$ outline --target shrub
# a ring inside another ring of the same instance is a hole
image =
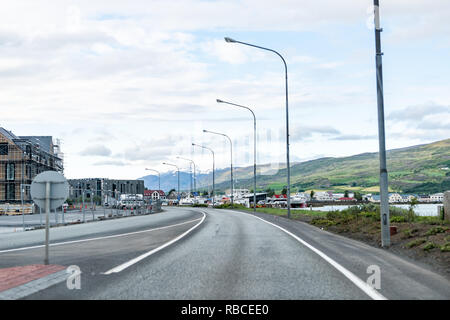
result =
[[[426,240],[424,239],[418,239],[414,240],[410,242],[406,245],[407,248],[411,248],[422,244],[426,242]]]
[[[429,251],[435,248],[437,248],[437,245],[436,244],[432,242],[428,242],[423,248],[424,251]]]
[[[239,204],[233,204],[233,205],[230,203],[225,203],[214,207],[220,209],[246,209],[247,207],[243,205]]]
[[[441,252],[450,252],[450,242],[446,242],[443,246],[440,247]]]
[[[393,223],[398,222],[396,223],[406,222],[407,220],[407,218],[403,216],[391,216],[390,218],[390,222],[395,222]]]
[[[311,224],[316,225],[324,226],[328,227],[334,225],[336,225],[336,222],[333,221],[328,219],[320,218],[314,218],[311,222]]]
[[[194,207],[208,207],[208,204],[203,204],[197,203],[192,205]]]
[[[418,232],[418,229],[407,229],[403,231],[404,238],[410,238],[414,236],[414,233]]]
[[[433,227],[426,232],[427,237],[428,236],[433,235],[439,234],[437,233],[442,233],[447,232],[445,231],[449,229],[447,227],[443,227],[437,226],[435,227]]]

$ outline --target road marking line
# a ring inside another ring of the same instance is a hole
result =
[[[176,242],[191,232],[195,229],[201,224],[202,224],[206,217],[206,216],[205,212],[201,211],[203,213],[203,217],[202,217],[200,222],[182,234],[173,239],[158,247],[129,261],[122,264],[109,270],[104,273],[103,274],[107,275],[120,272],[134,264],[135,264],[146,258],[151,255],[167,247]]]
[[[336,269],[340,272],[365,293],[370,297],[375,300],[389,300],[381,294],[358,277],[350,271],[325,254],[297,236],[284,228],[261,218],[253,215],[232,210],[235,212],[247,215],[258,219],[279,229],[291,236],[298,241],[310,249],[324,259]]]
[[[133,232],[115,235],[100,237],[85,239],[71,241],[52,243],[51,242],[50,246],[56,246],[69,244],[85,242],[90,241],[100,240],[131,235],[149,232],[165,229],[191,223],[203,219],[201,218],[197,218],[199,219],[189,220],[189,221],[172,225],[166,226],[150,229]],[[18,251],[45,247],[45,245],[36,245],[38,246],[34,246],[18,248],[5,250],[0,251],[0,254],[3,253],[13,252]]]

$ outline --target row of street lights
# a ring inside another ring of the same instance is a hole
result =
[[[282,59],[285,69],[285,84],[286,106],[286,146],[287,168],[287,197],[288,219],[291,215],[290,208],[290,172],[289,139],[289,126],[288,103],[288,98],[287,65],[284,58],[275,50],[239,41],[226,37],[223,39],[228,43],[237,43],[260,49],[272,52],[278,55]],[[249,107],[217,99],[216,103],[222,103],[231,105],[249,110],[252,114],[254,122],[254,170],[253,185],[254,183],[253,192],[253,204],[254,212],[256,212],[256,156],[257,152],[256,141],[256,117],[254,111]],[[231,199],[231,203],[234,204],[233,179],[233,169],[232,140],[227,134],[206,130],[202,132],[225,136],[230,141],[230,152],[231,156],[230,169],[230,175]],[[212,152],[213,160],[213,185],[212,194],[214,197],[215,183],[215,179],[214,175],[215,167],[214,151],[211,149],[205,146],[192,143],[192,145],[206,149]],[[164,164],[177,167],[178,173],[178,195],[179,193],[179,169],[176,165],[165,163]],[[177,158],[189,161],[194,164],[194,182],[195,180],[195,164],[192,160],[178,157]]]
[[[386,166],[385,137],[384,112],[383,82],[382,71],[382,64],[381,37],[382,28],[380,26],[379,0],[374,0],[374,14],[376,57],[377,96],[378,108],[379,153],[380,155],[380,185],[381,207],[381,233],[382,247],[390,247],[389,215],[388,192],[388,176]],[[287,204],[288,218],[291,218],[290,187],[290,162],[289,139],[289,119],[288,96],[288,71],[286,62],[282,55],[275,50],[235,40],[226,36],[224,39],[227,43],[234,43],[241,44],[255,48],[265,50],[274,53],[280,57],[284,65],[285,75],[285,89],[286,143],[286,158],[287,180]],[[256,213],[256,117],[254,112],[248,107],[217,99],[217,103],[223,103],[247,109],[252,113],[254,120],[254,209]],[[232,154],[232,141],[226,134],[203,130],[204,132],[221,135],[226,137],[230,140],[231,154],[231,200],[233,204],[233,177]],[[214,153],[210,148],[192,143],[193,146],[197,146],[211,151],[213,155],[213,196],[214,194]]]

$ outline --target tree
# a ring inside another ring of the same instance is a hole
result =
[[[410,202],[410,206],[408,211],[407,218],[408,222],[413,222],[415,220],[416,216],[414,209],[419,203],[418,199],[415,197],[413,197]]]
[[[358,192],[355,192],[354,194],[354,198],[359,201],[363,200],[362,199],[362,195]]]
[[[273,189],[269,188],[268,188],[264,191],[266,192],[268,197],[273,197],[273,196],[275,193]]]
[[[287,195],[287,188],[285,187],[284,186],[281,192],[282,195]]]
[[[310,197],[312,201],[313,198],[315,193],[314,190],[311,190],[310,193]]]
[[[348,190],[345,190],[344,195],[345,198],[348,198],[349,197],[349,193]]]

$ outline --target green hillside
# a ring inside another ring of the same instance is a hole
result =
[[[429,144],[391,150],[387,151],[387,161],[389,176],[389,186],[391,191],[410,193],[432,193],[450,190],[450,138]],[[366,153],[352,156],[339,158],[323,158],[291,165],[291,183],[294,190],[306,190],[313,189],[341,191],[347,190],[376,193],[379,179],[379,160],[378,153]],[[271,174],[257,175],[257,189],[264,190],[269,187],[279,191],[286,185],[286,170],[285,168]],[[242,168],[235,169],[236,188],[253,188],[253,166]],[[229,189],[229,170],[223,169],[216,177],[216,189],[221,190]],[[262,169],[266,169],[270,166],[265,164],[264,168],[258,168],[258,172]]]

